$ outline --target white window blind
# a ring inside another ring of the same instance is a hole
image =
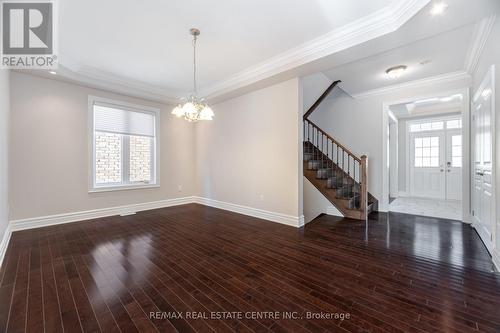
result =
[[[145,106],[128,104],[120,101],[109,100],[89,95],[89,136],[92,146],[92,155],[90,159],[91,164],[92,178],[89,184],[89,191],[106,191],[150,187],[159,186],[159,147],[158,142],[160,129],[158,128],[160,113],[158,109]]]
[[[155,116],[151,113],[134,111],[125,109],[118,109],[104,104],[96,103],[94,105],[94,131],[101,132],[129,135],[155,137]]]

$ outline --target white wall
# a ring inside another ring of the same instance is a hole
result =
[[[148,102],[67,83],[19,73],[11,73],[11,115],[10,184],[11,220],[113,207],[195,195],[194,151],[194,132],[193,125],[170,115],[171,107]],[[87,127],[89,95],[93,95],[161,108],[161,127],[160,131],[161,163],[160,178],[161,184],[160,188],[129,190],[88,194],[88,162],[89,156]],[[178,192],[178,184],[183,186],[182,192]]]
[[[389,146],[388,148],[390,152],[389,157],[390,160],[389,165],[390,197],[394,197],[394,198],[398,196],[399,188],[399,176],[398,172],[399,168],[399,158],[400,160],[398,149],[398,123],[392,120],[389,127]]]
[[[405,119],[398,119],[398,191],[401,193],[407,192],[406,183],[406,157],[407,159],[406,152],[406,129],[407,123]]]
[[[496,86],[495,107],[496,117],[496,210],[497,208],[496,217],[496,230],[494,233],[494,243],[496,255],[497,265],[500,269],[500,118],[499,114],[500,110],[500,43],[498,42],[500,39],[500,18],[497,18],[479,61],[478,66],[473,75],[473,85],[472,94],[476,91],[484,78],[491,65],[496,65],[496,74],[495,78]]]
[[[434,95],[438,92],[444,92],[469,87],[469,80],[464,80],[433,84],[411,88],[404,88],[387,93],[363,98],[354,99],[340,90],[335,90],[331,95],[311,116],[311,120],[315,123],[358,156],[365,154],[368,156],[368,189],[380,202],[384,190],[383,179],[387,177],[387,170],[383,171],[384,145],[387,146],[385,124],[383,124],[384,103],[395,104],[399,101],[404,101],[415,97],[430,96]],[[388,208],[383,205],[379,205],[379,210],[384,211]]]
[[[303,97],[303,103],[302,105],[303,109],[303,113],[307,112],[307,111],[327,89],[331,85],[333,81],[324,74],[320,72],[304,77],[300,79]]]
[[[214,121],[196,123],[196,155],[198,195],[209,199],[226,202],[298,218],[302,215],[302,145],[301,96],[298,78],[287,81],[222,102],[212,106],[216,113]]]
[[[7,227],[9,218],[9,204],[8,189],[9,185],[8,170],[9,133],[10,102],[9,101],[10,97],[9,88],[9,70],[0,70],[0,241],[3,239],[4,233]]]

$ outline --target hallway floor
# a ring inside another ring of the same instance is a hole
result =
[[[389,210],[392,212],[396,212],[416,215],[433,217],[456,220],[462,220],[462,206],[460,201],[441,200],[409,197],[400,197],[392,201],[389,206]]]

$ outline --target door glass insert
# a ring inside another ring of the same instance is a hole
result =
[[[461,168],[462,166],[462,135],[453,135],[451,145],[452,143],[452,155],[451,153],[452,159],[452,167],[456,167]]]
[[[462,120],[460,119],[455,119],[453,120],[448,120],[447,123],[446,128],[449,129],[458,129],[462,128]]]
[[[419,167],[439,167],[439,137],[426,137],[422,138],[415,138],[414,142],[415,148],[415,159],[414,166],[418,168]]]

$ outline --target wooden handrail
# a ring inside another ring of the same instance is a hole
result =
[[[341,81],[339,80],[333,82],[308,110],[303,116],[303,119],[306,120],[310,115],[322,102],[329,94]]]
[[[357,156],[344,146],[332,137],[327,133],[321,129],[321,128],[311,121],[307,119],[306,118],[305,122],[310,123],[316,130],[320,132],[326,137],[332,141],[336,145],[344,151],[350,156],[361,164],[362,160],[362,159],[357,157]]]

